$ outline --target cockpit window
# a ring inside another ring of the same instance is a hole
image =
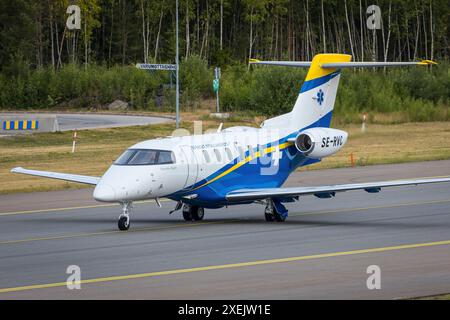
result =
[[[125,165],[136,152],[136,150],[129,149],[125,151],[115,162],[116,165]]]
[[[169,151],[159,151],[158,162],[156,163],[161,164],[167,164],[174,163],[175,161],[173,152]]]
[[[130,159],[127,163],[129,165],[147,165],[154,164],[156,163],[157,155],[157,151],[153,150],[138,150]]]
[[[159,150],[141,149],[127,149],[115,162],[116,165],[145,165],[166,164],[175,163],[175,158],[172,151]]]

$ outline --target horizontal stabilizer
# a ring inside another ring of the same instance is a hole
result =
[[[87,176],[81,175],[61,173],[44,171],[32,170],[25,169],[21,167],[18,167],[11,170],[12,173],[18,173],[23,174],[43,177],[68,181],[82,183],[84,184],[97,185],[100,179],[100,177]]]
[[[433,61],[429,60],[423,60],[416,62],[345,62],[327,63],[319,64],[320,68],[327,69],[352,68],[366,68],[389,67],[399,67],[421,65],[436,65],[437,63]],[[311,66],[311,61],[263,61],[256,59],[250,59],[249,62],[251,64],[266,65],[278,66],[297,67],[301,67],[306,68]]]
[[[250,59],[249,62],[251,64],[268,65],[279,66],[298,67],[304,67],[306,68],[311,66],[311,61],[261,61],[257,59]]]
[[[370,193],[379,192],[384,187],[388,187],[414,185],[437,183],[450,182],[450,177],[446,177],[444,178],[414,179],[410,180],[397,180],[376,182],[362,183],[347,184],[323,186],[301,187],[277,188],[249,189],[243,189],[232,191],[226,195],[227,200],[232,201],[240,201],[257,200],[269,198],[277,198],[292,197],[304,195],[314,195],[319,196],[326,195],[330,195],[334,196],[334,192],[341,192],[353,190],[364,190]]]
[[[419,62],[357,62],[335,63],[325,63],[320,66],[323,68],[361,68],[391,67],[414,66],[417,65],[434,65],[438,63],[428,60],[424,60]]]

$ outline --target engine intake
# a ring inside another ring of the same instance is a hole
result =
[[[318,128],[313,128],[300,132],[295,139],[295,145],[298,151],[309,158],[318,159],[332,155],[341,149],[346,142],[348,136],[347,132],[338,129],[317,127]]]
[[[307,155],[314,149],[315,143],[310,135],[306,133],[302,133],[297,136],[295,143],[298,150],[304,154]]]

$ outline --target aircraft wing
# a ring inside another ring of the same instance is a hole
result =
[[[11,170],[12,173],[19,173],[23,174],[43,177],[63,180],[80,183],[93,185],[97,185],[100,180],[100,177],[96,177],[80,175],[52,172],[45,171],[31,170],[25,169],[21,167],[16,167]]]
[[[341,192],[353,190],[365,190],[366,192],[373,193],[379,192],[384,187],[388,187],[425,184],[434,183],[450,182],[450,177],[443,178],[416,179],[408,180],[397,180],[376,182],[347,184],[323,186],[301,187],[277,188],[245,189],[241,189],[230,192],[226,196],[227,201],[236,201],[257,200],[269,198],[291,198],[303,195],[314,195],[320,198],[329,198],[335,195],[336,192]]]

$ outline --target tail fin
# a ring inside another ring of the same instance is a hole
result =
[[[311,62],[305,61],[262,61],[255,59],[250,59],[249,63],[276,66],[303,67],[309,67],[306,79],[302,86],[298,97],[291,113],[276,117],[265,121],[266,124],[278,127],[282,126],[286,126],[286,122],[289,121],[289,127],[293,129],[302,129],[308,127],[329,127],[330,124],[340,77],[340,68],[357,68],[398,67],[419,65],[424,66],[436,64],[436,62],[429,60],[425,60],[414,62],[350,62],[352,55],[340,54],[317,54]]]
[[[305,80],[301,88],[300,93],[296,101],[290,117],[291,127],[296,128],[302,128],[306,126],[315,127],[329,127],[331,120],[333,110],[340,77],[340,70],[335,68],[322,68],[322,64],[327,63],[345,63],[351,61],[351,56],[343,54],[318,54],[313,59]]]

